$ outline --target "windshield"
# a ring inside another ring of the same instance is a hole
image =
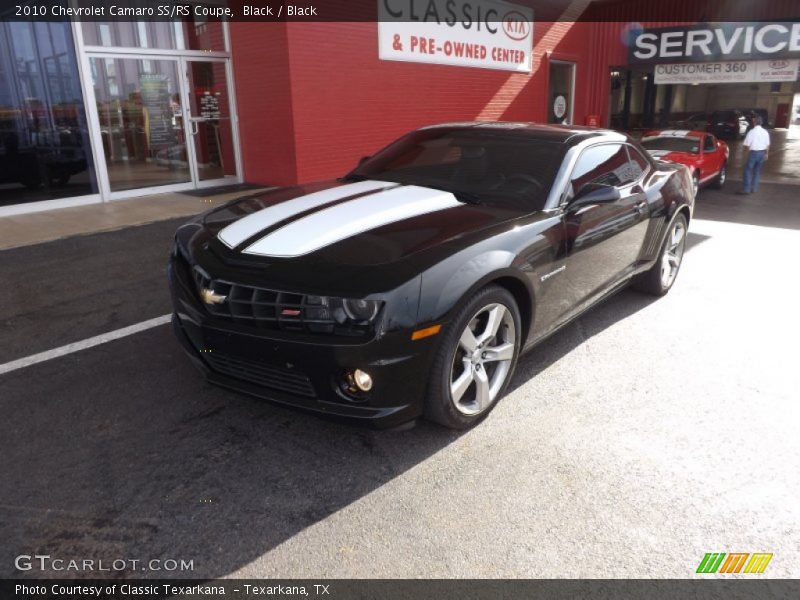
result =
[[[562,157],[563,144],[541,140],[516,132],[437,128],[429,130],[420,130],[403,137],[361,164],[346,177],[351,180],[361,178],[424,186],[452,192],[461,201],[477,203],[512,203],[537,210],[543,207]]]
[[[663,136],[642,137],[641,144],[648,150],[659,150],[673,152],[681,152],[695,154],[699,154],[700,142],[700,137],[685,137]]]

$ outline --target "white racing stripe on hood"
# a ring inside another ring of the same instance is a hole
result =
[[[462,205],[451,193],[419,186],[404,186],[371,195],[325,209],[288,224],[257,241],[244,250],[246,254],[281,257],[292,257],[307,254],[369,230],[410,218]]]
[[[249,238],[281,221],[311,209],[349,196],[368,192],[391,186],[398,185],[390,182],[369,180],[340,186],[302,196],[267,207],[238,220],[224,228],[218,233],[218,237],[228,248],[234,248]]]

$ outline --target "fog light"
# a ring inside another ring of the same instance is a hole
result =
[[[353,381],[356,386],[359,390],[363,392],[367,392],[371,390],[373,386],[373,381],[371,376],[367,373],[357,368],[353,373]]]

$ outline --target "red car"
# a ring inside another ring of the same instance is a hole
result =
[[[727,163],[729,155],[729,146],[711,133],[701,131],[679,130],[654,130],[646,133],[641,139],[641,143],[655,159],[682,164],[688,167],[693,176],[695,196],[700,187],[709,183],[719,189],[725,184]]]

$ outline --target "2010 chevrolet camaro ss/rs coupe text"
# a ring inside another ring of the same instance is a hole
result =
[[[356,418],[390,427],[424,416],[451,428],[467,428],[482,419],[500,398],[513,373],[518,356],[606,296],[629,283],[649,294],[664,295],[672,286],[681,263],[694,202],[691,176],[683,165],[658,163],[628,137],[612,131],[519,123],[465,123],[426,127],[400,138],[337,181],[279,189],[229,202],[187,223],[178,230],[169,266],[176,334],[190,356],[212,383],[273,401],[336,416]]]

